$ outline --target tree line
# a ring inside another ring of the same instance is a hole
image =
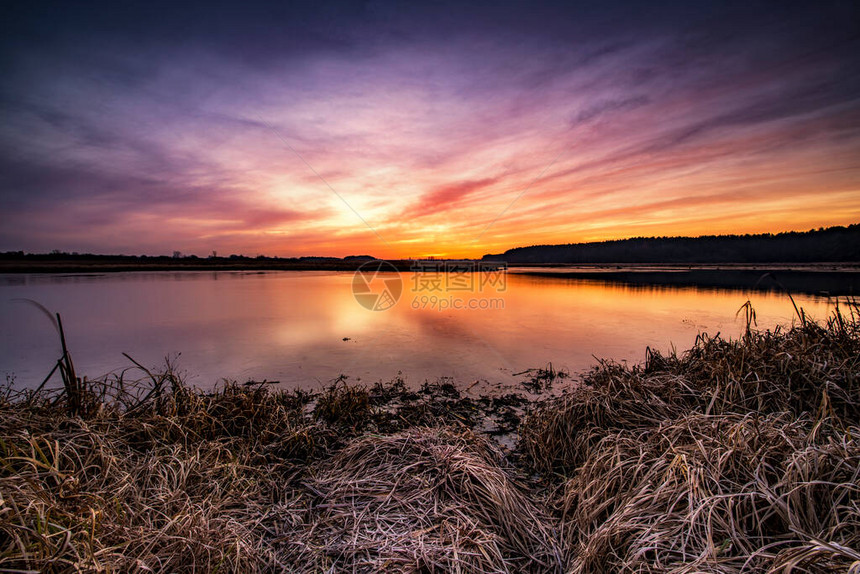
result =
[[[639,237],[620,240],[556,245],[538,245],[514,248],[499,254],[487,254],[482,259],[489,261],[502,261],[512,264],[537,263],[589,264],[610,263],[801,263],[824,262],[860,262],[860,223],[845,227],[837,226],[802,232],[788,232],[775,234],[713,235],[694,237]]]

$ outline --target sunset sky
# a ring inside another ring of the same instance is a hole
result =
[[[207,253],[288,256],[369,254],[382,257],[428,256],[475,257],[521,245],[576,242],[634,236],[772,232],[860,222],[860,9],[858,2],[676,2],[542,2],[325,3],[18,3],[4,8],[0,33],[0,250],[65,251],[138,254]]]

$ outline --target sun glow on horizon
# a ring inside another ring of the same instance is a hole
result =
[[[855,56],[858,39],[843,6],[787,7],[779,14],[753,6],[742,9],[748,28],[738,29],[738,14],[718,6],[691,7],[688,14],[663,6],[629,21],[629,8],[609,4],[587,11],[582,6],[548,4],[540,18],[518,6],[425,8],[414,14],[393,9],[336,15],[310,8],[306,19],[263,22],[253,9],[223,19],[247,24],[223,36],[205,28],[169,42],[174,30],[152,20],[133,50],[109,28],[89,30],[95,20],[72,12],[39,44],[26,35],[12,36],[5,50],[0,185],[5,201],[0,216],[0,250],[130,253],[235,253],[280,256],[476,257],[525,245],[595,241],[640,236],[770,233],[860,222],[860,62]],[[174,14],[219,29],[218,7],[201,12],[191,3]],[[100,17],[120,28],[128,23],[103,9]]]

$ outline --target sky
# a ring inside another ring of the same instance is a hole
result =
[[[380,257],[476,257],[518,246],[649,236],[776,232],[860,223],[860,6],[855,2],[649,2],[275,2],[20,2],[4,7],[0,39],[0,251],[71,251],[114,254],[212,253],[279,256],[368,254]]]

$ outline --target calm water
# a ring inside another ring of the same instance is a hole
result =
[[[14,377],[16,386],[35,386],[44,378],[60,355],[58,338],[50,322],[37,308],[18,299],[30,298],[61,314],[78,372],[93,378],[131,365],[121,354],[125,351],[144,365],[158,369],[169,356],[193,385],[209,388],[225,377],[238,380],[279,380],[283,385],[317,388],[341,374],[366,382],[392,379],[400,373],[411,383],[452,376],[460,385],[509,389],[521,379],[513,374],[548,364],[574,372],[589,368],[598,356],[636,363],[644,359],[646,345],[661,350],[688,348],[701,330],[736,337],[744,326],[734,313],[749,298],[756,309],[760,327],[791,324],[794,309],[786,296],[754,292],[612,286],[600,283],[508,274],[505,284],[481,290],[439,292],[435,286],[403,273],[403,292],[397,304],[384,311],[368,311],[353,298],[353,273],[317,272],[166,272],[109,274],[96,276],[44,275],[0,275],[0,376]],[[814,318],[825,318],[831,307],[827,299],[801,295],[797,300]],[[459,300],[461,305],[482,308],[438,310],[438,300]]]

